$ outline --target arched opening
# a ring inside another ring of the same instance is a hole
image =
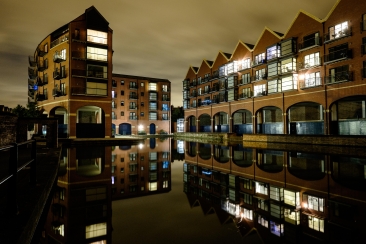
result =
[[[199,132],[211,132],[211,117],[207,114],[201,114],[203,115],[199,116]]]
[[[248,134],[252,134],[253,130],[252,119],[252,114],[250,111],[246,110],[242,109],[244,110],[239,110],[233,113],[233,122],[232,120],[233,126],[233,132],[237,134],[238,135]]]
[[[152,135],[156,134],[156,125],[153,123],[151,123],[149,127],[149,131],[150,135]]]
[[[197,154],[197,143],[195,142],[186,142],[187,152],[188,155],[192,157],[195,157]]]
[[[68,136],[68,123],[67,110],[63,107],[55,107],[50,111],[50,115],[49,116],[57,119],[58,121],[58,137],[61,138],[67,138]]]
[[[277,107],[271,106],[267,107],[265,107],[261,109],[256,113],[257,121],[257,133],[260,134],[283,134],[283,125],[282,110]]]
[[[220,112],[214,115],[214,132],[224,132],[228,133],[229,131],[229,117],[227,113],[223,112]]]
[[[366,181],[365,177],[366,173],[366,158],[345,157],[337,156],[331,156],[331,175],[334,181],[347,187],[353,189],[365,191],[366,189]]]
[[[116,125],[112,123],[112,137],[115,137],[116,133]]]
[[[334,103],[330,107],[331,118],[330,125],[330,134],[337,135],[366,135],[366,96],[355,96],[342,99]]]
[[[288,110],[288,122],[289,134],[317,135],[324,134],[324,125],[323,110],[323,106],[317,103],[311,102],[302,102],[291,106]]]
[[[228,146],[214,145],[214,156],[215,160],[221,163],[225,163],[229,162],[230,156],[230,151]]]
[[[272,173],[277,173],[282,171],[283,170],[283,166],[284,160],[283,151],[265,150],[259,150],[257,153],[257,165],[261,170]]]
[[[189,131],[187,132],[196,132],[196,118],[195,116],[191,116],[187,118],[188,124],[188,129]]]
[[[122,123],[119,125],[119,129],[118,134],[123,135],[131,135],[132,133],[131,124],[126,123]]]
[[[105,114],[103,110],[99,107],[93,106],[86,106],[82,107],[77,110],[76,133],[76,137],[79,138],[104,138],[105,136]]]
[[[104,147],[91,146],[87,148],[79,147],[76,148],[76,171],[78,175],[85,176],[89,177],[99,175],[103,172],[105,163],[105,152]]]

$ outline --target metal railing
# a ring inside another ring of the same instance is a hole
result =
[[[16,215],[18,211],[17,198],[17,187],[18,173],[26,167],[30,166],[30,181],[29,181],[31,185],[36,185],[36,164],[37,160],[36,153],[36,140],[30,140],[20,143],[15,143],[8,145],[0,147],[0,153],[5,154],[8,150],[10,153],[8,163],[8,165],[1,165],[1,167],[7,167],[7,170],[3,170],[0,181],[0,185],[7,183],[7,193],[5,193],[7,200],[7,213],[11,215]],[[22,157],[26,156],[24,150],[20,155],[19,148],[24,145],[28,145],[31,144],[30,159],[23,160],[25,159],[20,160],[20,156]]]

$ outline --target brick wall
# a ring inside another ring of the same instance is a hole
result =
[[[4,113],[0,112],[0,146],[9,145],[7,144],[15,143],[16,141],[16,135],[17,123],[18,117],[13,114],[9,113]]]

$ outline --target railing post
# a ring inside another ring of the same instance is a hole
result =
[[[31,155],[32,161],[30,165],[30,184],[34,186],[35,184],[36,186],[37,176],[36,170],[37,160],[37,155],[36,140],[33,140],[32,143]]]
[[[9,168],[9,176],[11,176],[8,181],[7,184],[8,195],[7,198],[7,213],[10,215],[17,215],[18,211],[17,200],[17,178],[18,158],[18,147],[17,143],[13,143],[13,147],[10,151]]]

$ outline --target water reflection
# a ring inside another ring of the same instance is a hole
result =
[[[239,145],[229,146],[211,145],[211,152],[209,145],[193,142],[186,142],[184,172],[184,190],[192,203],[204,205],[206,209],[213,209],[217,215],[222,216],[222,212],[226,212],[226,217],[218,217],[225,220],[232,219],[243,236],[255,231],[266,243],[304,243],[309,241],[319,243],[359,243],[363,238],[362,232],[366,226],[366,151],[358,149],[356,155],[347,155],[344,148],[331,147],[321,150],[328,153],[320,153],[319,149],[314,152],[304,146],[294,149],[293,145],[288,148],[284,145],[277,145],[258,148]],[[199,148],[198,157],[193,153]],[[210,208],[206,207],[209,202]]]
[[[262,239],[266,243],[303,243],[307,242],[332,243],[352,243],[361,240],[363,230],[366,226],[366,151],[357,150],[348,155],[343,148],[321,148],[285,146],[280,144],[263,146],[223,145],[215,145],[204,143],[149,139],[138,145],[122,145],[101,147],[93,146],[66,148],[62,151],[57,189],[53,197],[40,243],[113,243],[112,235],[124,238],[131,235],[135,243],[147,236],[150,230],[155,237],[157,229],[164,228],[164,237],[179,235],[176,230],[201,230],[198,234],[211,233],[213,239],[220,235],[217,231],[230,232],[230,243],[252,242],[250,233],[255,233],[256,241]],[[186,222],[188,211],[193,212],[193,207],[201,208],[205,216],[210,215],[217,216],[219,224],[226,227],[214,230],[210,223],[199,222],[200,212]],[[140,199],[145,199],[142,204],[135,201],[120,208],[114,208],[113,223],[112,227],[112,201],[121,202]],[[180,172],[173,179],[172,162],[184,158],[186,162],[173,169]],[[187,239],[174,240],[175,243],[189,242],[193,237],[182,231]],[[172,182],[179,182],[178,189],[173,189]],[[157,220],[161,214],[165,216],[162,221]],[[127,223],[121,221],[131,215]],[[200,240],[196,233],[194,240]],[[144,237],[138,235],[144,232]]]

